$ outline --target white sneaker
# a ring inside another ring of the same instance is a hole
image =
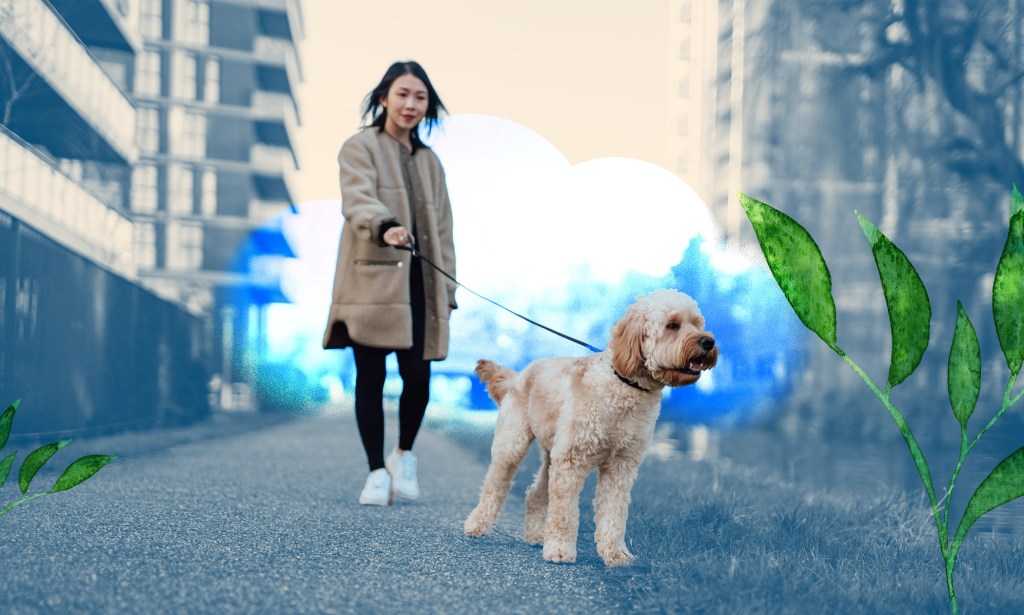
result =
[[[378,505],[385,506],[390,504],[392,480],[387,470],[383,468],[370,472],[359,498],[359,504]]]
[[[385,461],[385,465],[392,477],[392,489],[394,494],[400,497],[408,499],[417,499],[420,495],[416,470],[417,459],[411,451],[400,452],[395,448],[390,452]]]

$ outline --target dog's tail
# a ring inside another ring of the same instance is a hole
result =
[[[481,381],[486,384],[486,389],[493,400],[500,405],[511,386],[511,381],[517,373],[513,370],[499,365],[491,361],[481,359],[478,362],[474,371]]]

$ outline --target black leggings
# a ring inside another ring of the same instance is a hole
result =
[[[384,466],[384,434],[383,387],[386,375],[386,356],[392,352],[396,353],[403,388],[399,403],[399,436],[398,447],[403,450],[411,450],[415,438],[422,423],[429,398],[430,362],[423,359],[425,306],[422,267],[418,259],[413,259],[410,269],[410,296],[411,300],[413,345],[411,349],[395,350],[370,347],[352,343],[356,369],[355,404],[356,420],[371,472]]]

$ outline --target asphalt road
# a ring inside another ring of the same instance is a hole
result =
[[[65,466],[84,454],[115,454],[120,458],[75,489],[33,500],[0,517],[0,613],[481,613],[602,613],[629,610],[624,593],[608,585],[604,566],[582,534],[578,563],[558,566],[543,561],[540,548],[527,546],[520,538],[523,510],[521,497],[511,495],[495,533],[477,541],[462,535],[462,521],[473,506],[486,468],[480,454],[427,427],[416,442],[423,496],[417,502],[400,501],[392,507],[363,507],[356,501],[368,470],[351,417],[288,420],[256,416],[214,420],[196,426],[76,440],[51,458],[29,492],[48,489]],[[16,480],[9,479],[0,491],[2,506],[17,498]],[[14,475],[30,448],[24,448],[15,462]],[[393,416],[388,416],[389,438],[397,427]]]

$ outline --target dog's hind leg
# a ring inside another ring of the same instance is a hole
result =
[[[496,523],[510,488],[512,480],[534,437],[526,420],[525,409],[519,407],[516,399],[509,397],[504,400],[500,410],[491,451],[491,462],[486,474],[481,490],[480,500],[476,508],[469,514],[464,524],[464,531],[466,535],[478,537],[487,533]]]
[[[543,542],[545,521],[548,502],[548,472],[550,460],[550,454],[544,447],[537,444],[540,450],[541,464],[533,483],[526,492],[525,509],[524,538],[527,543],[533,545]]]
[[[597,488],[594,501],[595,519],[595,540],[598,552],[607,566],[626,565],[634,559],[625,544],[624,538],[632,488],[643,454],[626,451],[612,457],[600,465]]]

